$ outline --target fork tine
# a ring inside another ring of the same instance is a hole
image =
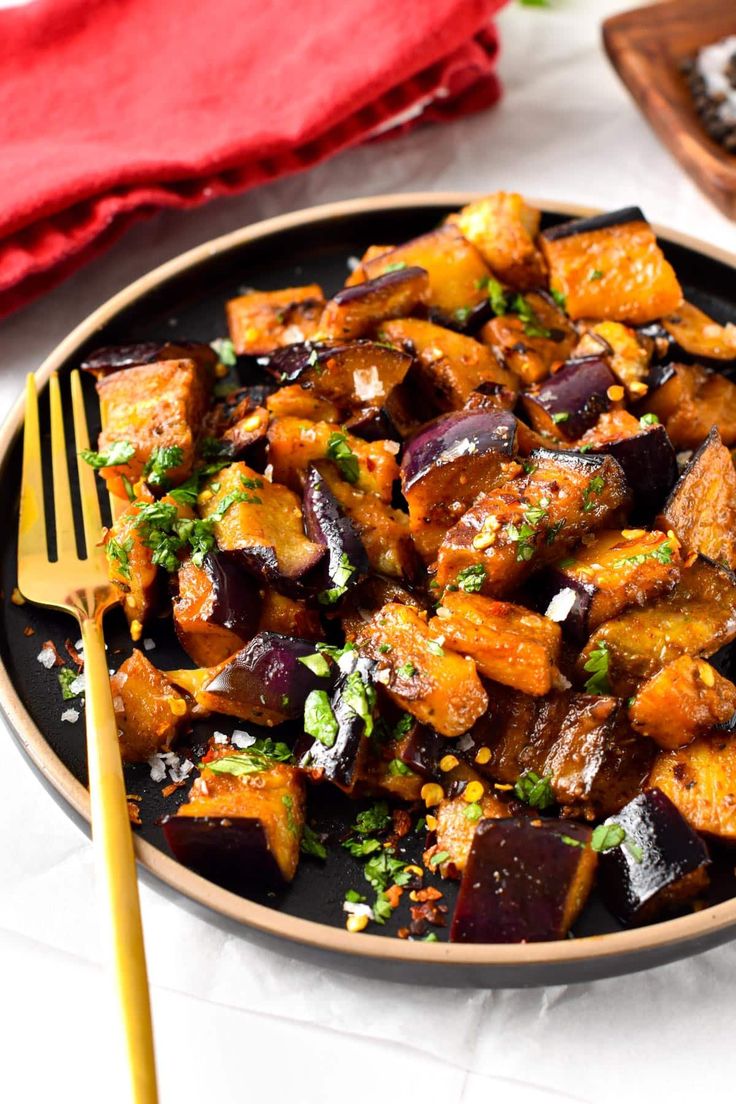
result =
[[[109,493],[108,497],[112,521],[116,522],[118,518],[127,508],[129,504],[126,500],[122,499],[116,495]],[[101,402],[100,407],[100,411],[102,423],[102,428],[104,431],[106,422],[105,413],[105,403]]]
[[[57,554],[57,560],[70,556],[76,557],[76,542],[69,477],[62,404],[58,374],[52,373],[50,380],[50,410],[52,465]]]
[[[20,506],[18,557],[19,563],[19,588],[24,591],[24,573],[28,568],[31,557],[42,556],[47,557],[47,548],[40,433],[36,384],[34,374],[28,374],[26,392],[22,479]]]
[[[74,370],[71,375],[72,406],[77,457],[77,466],[87,558],[92,558],[94,548],[99,544],[102,527],[102,522],[94,471],[81,457],[81,451],[89,448],[89,437],[80,374],[78,370]]]

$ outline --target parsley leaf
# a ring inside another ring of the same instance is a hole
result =
[[[405,864],[402,860],[394,858],[384,848],[380,854],[369,860],[364,869],[364,876],[376,892],[383,892],[392,884],[402,886],[407,884],[411,878],[411,873],[405,870]]]
[[[317,652],[311,655],[300,657],[298,661],[310,670],[318,677],[329,677],[331,669],[327,660],[322,653]]]
[[[388,273],[402,270],[407,267],[407,262],[403,261],[393,262],[388,265],[384,268],[384,274]]]
[[[609,651],[606,643],[602,642],[592,650],[584,666],[584,670],[591,676],[584,685],[587,693],[602,695],[609,694],[611,689],[608,676],[609,672]]]
[[[95,470],[126,464],[136,453],[136,447],[127,441],[117,441],[112,443],[106,454],[86,449],[80,451],[81,458]]]
[[[220,338],[211,342],[210,346],[218,357],[220,362],[229,367],[234,366],[237,362],[237,357],[233,342],[228,338]]]
[[[592,833],[590,847],[597,852],[606,852],[620,846],[624,846],[629,852],[636,862],[641,862],[643,855],[641,847],[634,841],[628,838],[626,830],[614,820],[597,826]]]
[[[440,851],[433,854],[429,860],[429,866],[434,868],[450,859],[450,853],[446,851]]]
[[[499,281],[491,277],[487,282],[487,292],[492,311],[497,316],[503,315],[507,312],[508,306],[507,298],[503,287]]]
[[[417,667],[412,662],[408,661],[398,668],[397,667],[396,674],[402,678],[413,678],[418,672]]]
[[[552,416],[552,420],[554,424],[559,424],[567,421],[570,417],[570,413],[566,411],[555,413]]]
[[[605,479],[600,475],[592,477],[585,489],[583,497],[583,512],[591,512],[595,507],[594,498],[600,496],[605,487]]]
[[[123,542],[119,542],[116,538],[111,537],[106,541],[105,550],[107,558],[114,570],[123,577],[129,579],[131,578],[131,573],[129,559],[129,554],[133,547],[133,540],[131,536]]]
[[[334,586],[319,593],[318,600],[321,605],[334,605],[346,593],[349,583],[357,569],[351,563],[347,553],[342,553],[337,567],[333,573]]]
[[[269,770],[277,762],[287,762],[291,760],[292,754],[288,746],[281,742],[275,742],[270,738],[256,740],[253,744],[242,750],[212,761],[199,764],[200,770],[206,768],[217,774],[225,774],[237,777],[246,776]]]
[[[338,731],[338,723],[334,713],[327,693],[323,690],[312,690],[306,699],[304,711],[304,731],[328,748],[333,747]]]
[[[383,831],[391,825],[391,818],[386,801],[377,801],[372,807],[357,814],[355,823],[352,830],[362,835]]]
[[[457,587],[467,593],[476,593],[480,591],[486,579],[486,568],[481,564],[473,564],[461,570],[458,574],[456,581]]]
[[[359,478],[359,464],[358,457],[349,446],[347,433],[333,431],[328,440],[326,452],[327,457],[336,463],[344,480],[352,484],[357,483]]]
[[[340,695],[341,704],[346,706],[363,720],[365,734],[368,738],[372,734],[374,726],[373,711],[376,700],[376,692],[374,687],[367,684],[363,681],[359,671],[353,671],[346,679]]]
[[[414,773],[402,760],[395,758],[389,762],[388,768],[388,772],[391,777],[406,776],[412,776]]]
[[[308,824],[304,824],[303,833],[300,845],[300,849],[302,853],[324,860],[328,857],[326,848],[314,830]]]
[[[349,838],[343,841],[342,845],[353,857],[362,858],[372,854],[378,851],[382,848],[382,843],[377,839],[373,838],[361,839]]]
[[[646,413],[639,420],[641,426],[646,427],[660,424],[660,421],[657,415],[653,413]]]
[[[566,296],[561,292],[555,289],[551,289],[550,294],[557,305],[564,311],[566,310],[567,304]]]
[[[528,301],[520,292],[514,295],[511,305],[512,312],[517,313],[523,324],[524,332],[527,336],[533,337],[548,338],[552,336],[551,332],[548,328],[543,326],[531,305]]]
[[[167,485],[166,472],[179,466],[183,462],[184,454],[182,447],[176,446],[163,446],[154,448],[143,470],[143,474],[149,484],[160,487]]]
[[[514,786],[514,791],[519,800],[535,808],[542,810],[555,804],[555,797],[551,787],[551,775],[541,777],[535,772],[531,770],[525,770],[517,780]]]
[[[588,275],[588,279],[590,282],[601,280],[604,274],[602,270],[594,268],[589,271]]]
[[[82,690],[72,691],[72,684],[76,681],[79,676],[77,672],[64,666],[58,673],[58,678],[62,694],[63,700],[69,700],[73,699],[81,694]]]

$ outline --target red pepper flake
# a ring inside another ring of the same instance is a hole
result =
[[[142,822],[140,815],[140,808],[136,802],[128,800],[127,805],[130,822],[135,826],[140,826]]]
[[[55,656],[54,666],[64,666],[64,661],[60,655],[56,646],[50,639],[42,644],[42,650],[48,649],[52,650]]]
[[[35,630],[30,626],[26,626],[23,630],[24,636],[29,637],[35,635]]]
[[[70,639],[65,639],[65,648],[71,659],[81,671],[84,665],[84,659],[77,651]]]
[[[186,780],[184,779],[177,782],[174,782],[162,788],[162,795],[166,798],[179,789],[186,785]]]
[[[424,921],[436,926],[441,927],[445,927],[445,921],[444,917],[448,910],[446,905],[433,904],[433,902],[427,901],[419,905],[410,908],[410,912],[413,920],[417,922]]]
[[[423,902],[439,900],[443,897],[443,893],[434,887],[430,886],[416,891],[414,899],[419,902]]]
[[[410,928],[406,927],[401,927],[397,933],[397,937],[401,939],[408,939],[410,934]]]
[[[395,884],[387,889],[384,893],[385,898],[388,900],[392,910],[397,908],[401,897],[403,893],[403,888]]]

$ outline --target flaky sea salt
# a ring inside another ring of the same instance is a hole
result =
[[[61,714],[61,722],[76,723],[79,719],[80,715],[79,711],[73,708],[69,708]]]
[[[555,622],[563,622],[567,618],[575,603],[576,597],[575,591],[571,588],[565,587],[552,597],[546,611],[545,616]]]
[[[253,745],[256,741],[256,737],[243,730],[234,730],[233,732],[231,741],[233,745],[238,748],[243,749]]]
[[[45,646],[40,652],[37,657],[37,661],[47,669],[51,669],[55,664],[57,656],[55,650],[49,646]]]
[[[213,737],[215,744],[221,745],[229,743],[229,738],[226,733],[216,731],[213,733]]]
[[[143,642],[143,646],[145,651],[149,651],[155,649],[156,645],[154,640],[150,638],[144,638]]]

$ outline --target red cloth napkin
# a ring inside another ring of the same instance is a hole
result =
[[[498,43],[490,18],[504,0],[38,0],[25,7],[0,11],[0,314],[7,313],[53,285],[118,236],[132,220],[159,207],[189,207],[313,165],[343,148],[427,120],[443,120],[490,105],[500,92],[493,70]]]

